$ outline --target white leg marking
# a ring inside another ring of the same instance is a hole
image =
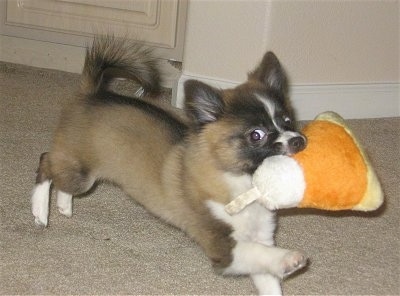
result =
[[[266,246],[258,243],[248,242],[237,242],[237,243],[232,252],[233,260],[230,266],[225,269],[224,273],[237,275],[248,274],[259,274],[270,273],[279,278],[283,278],[291,274],[297,270],[305,266],[307,262],[307,258],[299,252],[273,247]]]
[[[57,206],[60,213],[68,217],[71,217],[72,215],[72,198],[73,198],[71,194],[63,192],[64,191],[57,191]]]
[[[48,223],[49,207],[50,188],[51,182],[50,180],[47,180],[42,183],[36,185],[33,191],[31,201],[32,205],[32,212],[35,218],[35,224],[42,226],[47,226]]]
[[[281,285],[280,284],[280,280],[272,275],[268,274],[252,274],[251,277],[258,291],[259,295],[282,295]]]
[[[253,203],[239,213],[231,216],[225,212],[223,204],[208,200],[207,205],[213,215],[217,218],[232,226],[233,230],[232,237],[236,240],[236,244],[232,251],[233,260],[230,266],[224,270],[226,274],[234,274],[238,275],[249,274],[264,274],[268,273],[280,278],[287,276],[306,265],[307,259],[302,253],[275,247],[273,238],[275,226],[274,213],[257,203]]]

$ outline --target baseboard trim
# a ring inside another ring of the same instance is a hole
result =
[[[336,84],[314,85],[293,85],[291,88],[291,96],[292,104],[296,111],[298,120],[308,120],[312,119],[318,114],[325,111],[334,111],[338,113],[346,119],[367,118],[400,117],[400,112],[399,83],[367,83],[363,84]],[[184,96],[183,85],[186,80],[193,79],[199,80],[219,88],[231,88],[236,86],[240,83],[237,82],[187,74],[182,74],[178,82],[177,93],[176,99],[172,103],[177,107],[181,108],[184,103]]]

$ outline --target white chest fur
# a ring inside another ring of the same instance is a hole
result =
[[[212,201],[208,201],[207,204],[214,216],[219,219],[232,226],[234,230],[232,235],[235,240],[240,241],[248,241],[255,242],[270,246],[274,244],[273,235],[274,237],[275,223],[275,214],[259,204],[260,203],[253,203],[239,213],[234,215],[229,215],[225,210],[223,204]],[[239,195],[247,191],[253,187],[251,175],[235,175],[227,172],[224,176],[226,183],[230,189],[231,195],[231,201]]]
[[[206,202],[212,214],[217,218],[232,226],[233,230],[232,237],[237,241],[254,242],[270,246],[274,245],[275,216],[276,215],[258,203],[254,203],[250,205],[245,209],[237,214],[231,216],[226,212],[223,204],[210,200]]]

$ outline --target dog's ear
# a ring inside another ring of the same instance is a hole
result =
[[[224,109],[224,103],[222,99],[222,95],[220,90],[214,88],[206,84],[196,80],[189,80],[184,83],[185,101],[185,110],[198,124],[203,125],[215,121],[222,113]]]
[[[249,80],[257,80],[265,84],[267,88],[277,92],[285,97],[286,97],[288,90],[288,80],[285,72],[280,63],[278,59],[273,52],[267,52],[264,56],[261,62],[257,68],[252,72],[250,72],[248,76]]]

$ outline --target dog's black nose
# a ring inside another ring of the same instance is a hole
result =
[[[296,153],[302,151],[306,146],[306,138],[302,136],[297,136],[292,138],[290,138],[288,143],[291,151],[293,152],[291,153]]]

